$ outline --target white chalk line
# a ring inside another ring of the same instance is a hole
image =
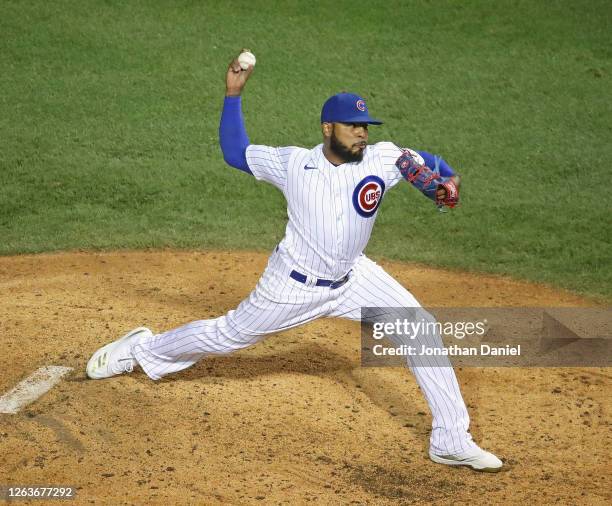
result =
[[[60,382],[61,378],[73,370],[69,367],[55,366],[45,366],[38,369],[33,373],[14,387],[0,398],[0,413],[9,414],[16,414],[24,407],[32,403],[48,391],[55,385]]]

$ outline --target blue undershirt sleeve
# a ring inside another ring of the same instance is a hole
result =
[[[431,169],[435,169],[437,163],[439,169],[440,175],[444,177],[448,177],[456,175],[454,171],[446,161],[437,155],[434,155],[425,151],[417,151],[421,156],[424,160],[426,165]]]
[[[250,143],[244,123],[241,106],[241,96],[233,96],[231,97],[225,97],[222,112],[219,129],[219,139],[225,162],[231,166],[250,174],[252,173],[248,166],[246,158],[246,149]]]

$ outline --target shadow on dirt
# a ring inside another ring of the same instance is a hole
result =
[[[317,344],[306,344],[292,347],[283,353],[272,352],[268,354],[256,356],[238,352],[228,356],[214,356],[206,357],[189,369],[163,379],[163,381],[192,381],[208,377],[239,379],[250,379],[254,377],[282,373],[304,374],[311,375],[328,375],[342,370],[347,371],[357,367],[358,363]]]

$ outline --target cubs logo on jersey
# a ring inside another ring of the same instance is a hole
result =
[[[379,176],[371,175],[366,177],[358,183],[353,192],[352,201],[355,209],[359,215],[365,218],[369,218],[375,214],[382,200],[385,189],[385,183]]]

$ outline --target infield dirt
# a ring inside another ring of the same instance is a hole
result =
[[[494,475],[436,465],[426,457],[431,416],[410,372],[401,368],[375,369],[359,367],[359,325],[342,320],[321,320],[271,337],[255,346],[230,356],[204,359],[190,369],[154,383],[141,372],[104,381],[85,380],[84,369],[91,352],[136,326],[145,325],[159,332],[193,320],[219,316],[236,305],[254,288],[268,257],[258,252],[143,252],[51,254],[0,258],[0,395],[43,364],[74,367],[73,373],[53,390],[16,415],[0,415],[0,485],[72,485],[78,488],[75,504],[501,504],[528,502],[535,504],[608,504],[612,501],[610,368],[466,368],[456,371],[472,418],[471,430],[477,442],[505,460],[504,471]],[[500,278],[430,269],[422,266],[379,261],[426,306],[592,306],[590,301],[551,288]]]

